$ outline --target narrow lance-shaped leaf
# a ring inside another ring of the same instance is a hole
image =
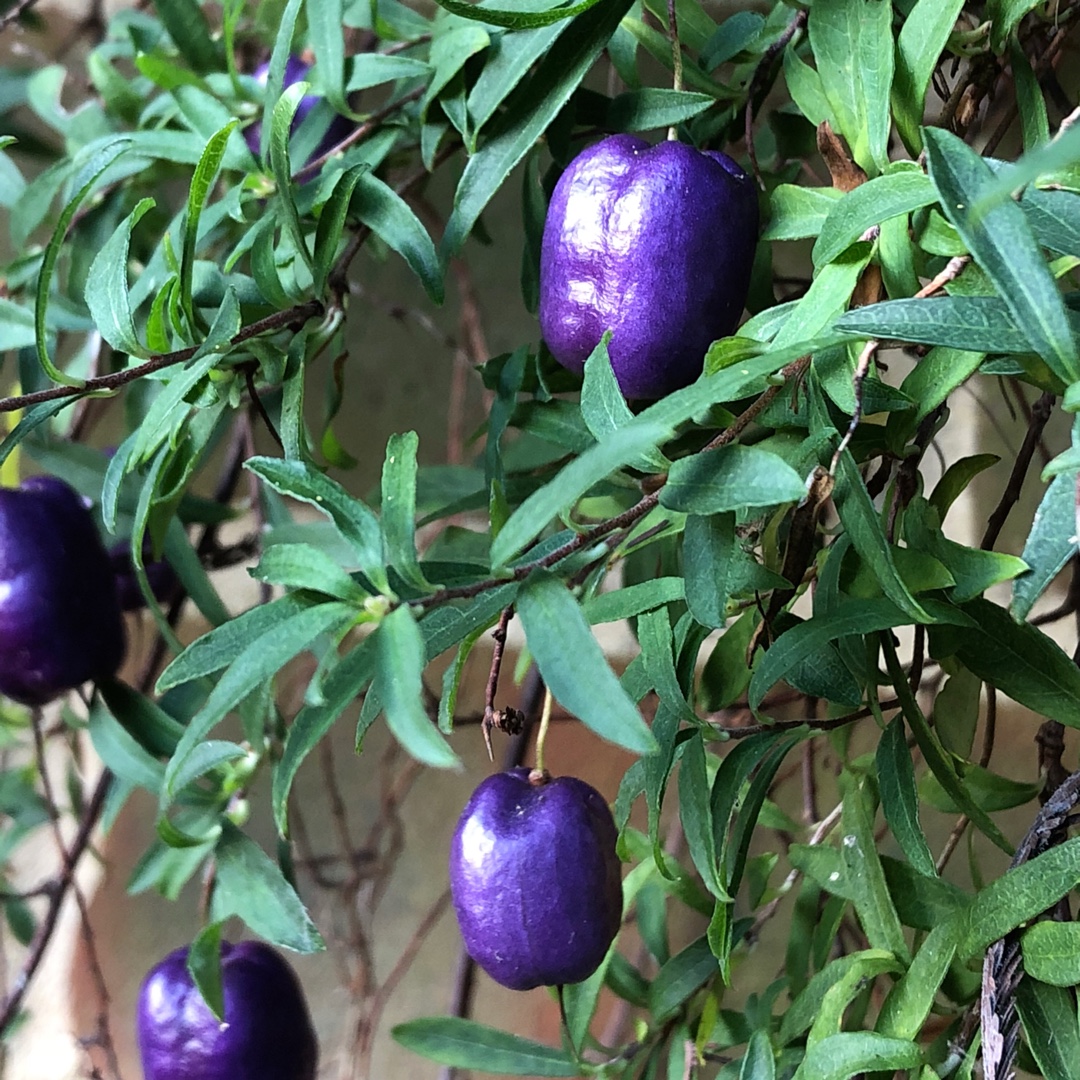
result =
[[[647,753],[655,748],[655,743],[637,708],[612,672],[577,603],[561,581],[549,573],[537,572],[524,585],[517,597],[517,612],[525,630],[528,646],[546,683],[557,701],[601,737],[636,753]]]
[[[458,759],[424,709],[422,679],[425,654],[422,635],[408,607],[400,606],[382,620],[376,633],[377,664],[373,689],[384,709],[389,727],[404,749],[419,761],[440,768],[459,766]]]
[[[90,268],[84,294],[91,316],[103,338],[117,351],[140,357],[148,356],[148,352],[139,339],[133,322],[129,298],[128,273],[129,249],[132,230],[149,209],[156,205],[152,198],[143,198],[120,224],[96,256]]]
[[[592,8],[576,20],[573,33],[560,40],[541,61],[524,94],[518,101],[514,113],[500,133],[470,158],[457,189],[453,211],[447,224],[442,243],[442,256],[447,259],[458,252],[488,202],[509,174],[549,125],[591,68],[631,5],[631,0],[600,0]]]
[[[1034,349],[1062,381],[1070,383],[1080,378],[1080,353],[1068,321],[1061,294],[1021,208],[1010,199],[976,212],[971,209],[994,185],[994,176],[988,165],[958,137],[942,129],[925,130],[928,171],[940,195],[943,211],[994,285]]]
[[[58,383],[75,386],[82,385],[83,380],[71,378],[57,368],[49,356],[46,323],[48,303],[54,270],[68,230],[82,204],[100,177],[130,146],[132,140],[125,136],[117,136],[103,144],[78,173],[72,183],[75,193],[62,212],[44,254],[36,288],[35,317],[35,340],[39,364],[48,378]]]
[[[192,292],[196,242],[198,237],[200,217],[220,169],[228,141],[238,122],[233,119],[213,135],[208,142],[197,166],[190,186],[185,221],[180,278],[180,302],[185,312],[190,332],[195,336],[201,328],[197,323]]]

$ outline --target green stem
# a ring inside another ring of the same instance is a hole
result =
[[[672,49],[673,71],[673,89],[680,92],[683,87],[683,65],[680,42],[679,43],[676,9],[676,0],[668,0],[668,30]],[[673,124],[668,130],[668,139],[674,141],[677,137],[676,128]]]
[[[536,771],[543,775],[544,772],[544,751],[553,705],[553,698],[550,689],[545,689],[545,694],[542,713],[536,743]]]

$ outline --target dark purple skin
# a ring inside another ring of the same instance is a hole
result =
[[[260,942],[246,941],[235,945],[221,944],[221,964],[226,1024],[221,1024],[205,1005],[186,968],[187,948],[176,949],[150,971],[143,982],[138,1001],[137,1036],[145,1080],[315,1080],[319,1050],[302,989],[292,969],[275,950]]]
[[[28,705],[41,705],[84,682],[113,676],[123,660],[126,643],[112,566],[93,520],[81,497],[62,480],[45,476],[26,479],[18,489],[0,489],[0,693]]]
[[[121,609],[126,612],[139,610],[146,606],[146,601],[140,588],[132,561],[130,540],[121,540],[108,550],[116,581],[116,587]],[[151,539],[147,535],[142,543],[144,566],[152,593],[159,602],[164,602],[171,597],[178,583],[176,575],[169,563],[164,560],[152,560],[153,551]]]
[[[325,135],[312,156],[312,160],[323,155],[340,142],[351,132],[353,125],[348,118],[338,115],[330,124]],[[296,56],[290,56],[286,63],[282,88],[287,88],[305,79],[311,67]],[[293,135],[304,119],[321,99],[315,95],[307,95],[299,102],[289,132]],[[245,141],[255,157],[259,158],[262,124],[260,120],[245,129],[244,133]],[[265,86],[269,72],[269,63],[263,63],[252,73],[256,81]]]
[[[758,235],[758,200],[753,180],[730,158],[718,151],[703,152],[674,140],[652,145],[632,135],[615,135],[588,148],[572,161],[557,183],[547,213],[541,249],[539,315],[543,337],[558,363],[578,373],[606,330],[614,332],[608,350],[620,388],[628,399],[657,399],[699,377],[709,344],[734,332],[745,303]]]
[[[497,982],[513,990],[581,982],[597,969],[619,930],[622,910],[621,869],[616,851],[617,829],[603,797],[593,787],[573,777],[559,777],[538,785],[530,784],[530,769],[518,768],[489,777],[478,786],[459,819],[450,850],[450,881],[453,900],[466,949],[479,966]]]

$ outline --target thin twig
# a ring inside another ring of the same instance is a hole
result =
[[[1034,454],[1053,410],[1055,395],[1047,391],[1040,395],[1032,408],[1032,418],[1019,451],[1015,459],[1009,479],[998,504],[988,520],[987,527],[979,547],[984,550],[992,549],[1009,514],[1018,501]]]
[[[755,177],[761,189],[766,190],[757,159],[754,145],[752,125],[756,111],[755,100],[760,94],[762,87],[768,78],[776,58],[806,25],[808,14],[807,10],[799,10],[780,36],[767,49],[756,67],[748,89],[744,117],[744,136],[748,154]]]

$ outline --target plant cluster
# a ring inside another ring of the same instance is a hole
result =
[[[1076,1076],[1080,940],[1069,904],[1080,879],[1080,837],[1069,837],[1080,780],[1063,762],[1065,727],[1080,727],[1080,668],[1041,625],[1077,614],[1079,590],[1039,616],[1034,607],[1077,555],[1080,426],[1062,447],[1043,439],[1051,420],[1080,412],[1080,147],[1077,0],[778,0],[715,10],[689,0],[585,0],[408,6],[396,0],[157,0],[83,27],[91,42],[77,69],[12,58],[0,73],[0,208],[9,258],[0,273],[0,413],[9,419],[0,451],[0,677],[4,746],[29,746],[38,768],[3,770],[3,856],[69,809],[79,820],[55,878],[0,902],[25,956],[0,1001],[0,1035],[11,1031],[93,835],[140,788],[157,799],[156,836],[130,883],[173,896],[197,873],[205,877],[204,923],[186,954],[167,958],[169,987],[203,995],[210,1041],[243,957],[275,957],[261,947],[219,945],[231,918],[268,943],[306,953],[323,947],[293,855],[301,827],[293,781],[335,725],[354,726],[356,749],[382,723],[417,767],[455,768],[462,740],[480,737],[457,713],[458,684],[478,642],[496,637],[481,730],[531,728],[545,698],[633,758],[608,819],[585,784],[510,771],[483,782],[461,822],[451,873],[467,945],[493,977],[515,987],[562,981],[563,1046],[545,1046],[458,1015],[415,1020],[394,1029],[399,1043],[446,1066],[510,1075],[838,1080],[858,1075],[1007,1077],[1015,1062],[1052,1080]],[[367,311],[350,275],[363,259],[403,259],[436,306],[449,268],[465,275],[492,199],[506,184],[521,185],[521,299],[540,316],[534,338],[475,366],[490,407],[462,462],[422,466],[414,431],[389,439],[378,492],[365,501],[349,488],[352,461],[336,423],[349,397],[348,331]],[[985,453],[935,463],[958,395],[1003,387],[1027,431],[1002,484]],[[119,619],[108,549],[122,544],[157,637],[140,675],[118,679]],[[1008,779],[992,766],[998,700],[1025,707],[1043,751],[1033,780]],[[44,742],[86,732],[107,769],[89,793],[72,767],[63,807],[45,766]],[[237,614],[222,601],[214,570],[250,556],[266,601]],[[1017,552],[996,547],[1038,452],[1046,488]],[[525,631],[523,713],[506,707],[499,668],[511,619]],[[978,545],[950,537],[958,499],[990,479],[990,510]],[[640,652],[616,675],[591,628],[629,619]],[[278,700],[280,671],[304,652],[316,660],[298,712]],[[605,986],[636,1019],[605,1042],[591,1023]],[[188,1080],[158,1045],[143,1013],[149,1080]],[[258,533],[232,548],[220,539],[245,490]],[[47,729],[39,704],[89,678],[94,686]],[[559,937],[582,888],[589,891],[585,948]],[[764,934],[787,942],[780,972],[745,963]],[[468,829],[507,861],[469,877]],[[271,815],[280,843],[268,853],[244,830],[249,812]],[[279,988],[301,1034],[307,1015],[286,970],[258,989]],[[945,811],[955,824],[945,848],[932,851],[921,821]],[[616,175],[633,160],[632,218],[620,229]],[[9,36],[35,23],[34,0],[19,0],[0,21]],[[702,933],[673,953],[667,924],[691,912]],[[175,633],[182,612],[197,612],[211,628],[185,647]],[[442,175],[454,182],[444,220],[422,198]],[[365,1040],[399,974],[396,969],[371,996]],[[45,491],[76,514],[79,525],[46,520]],[[605,155],[600,186],[575,187],[585,163]],[[256,772],[272,776],[269,806],[247,799]],[[563,870],[549,829],[560,827],[578,869]],[[509,808],[525,806],[530,829],[516,848]],[[643,945],[629,956],[616,932],[632,920]],[[35,469],[63,478],[93,509],[50,480],[17,480]],[[997,815],[1020,806],[1029,827],[1018,834]],[[28,588],[51,608],[6,606]],[[254,454],[254,432],[266,429],[277,451]],[[30,637],[42,674],[14,654]],[[967,876],[949,863],[967,841]],[[105,1005],[97,1041],[111,1055]],[[333,387],[320,409],[312,380]]]

